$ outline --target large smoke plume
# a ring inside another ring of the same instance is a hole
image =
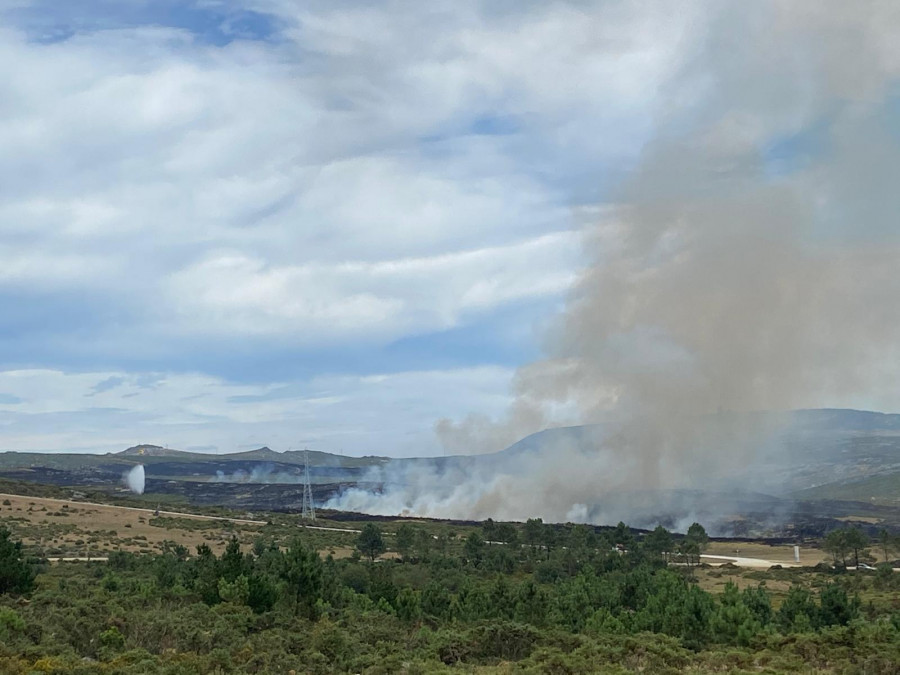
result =
[[[659,94],[657,136],[644,149],[640,163],[616,193],[611,215],[584,233],[590,265],[547,340],[547,359],[520,370],[515,384],[517,397],[506,420],[490,421],[481,417],[439,422],[436,429],[451,454],[479,446],[494,450],[548,425],[578,422],[600,425],[590,451],[564,443],[539,455],[517,456],[497,471],[453,469],[461,475],[443,475],[439,464],[423,465],[413,473],[371,477],[387,483],[381,494],[351,491],[332,505],[385,513],[403,512],[439,516],[601,520],[617,516],[601,506],[616,493],[691,487],[730,487],[758,461],[761,451],[784,450],[770,440],[775,429],[745,412],[839,405],[894,405],[900,340],[900,107],[898,99],[900,13],[892,2],[710,3],[703,26],[688,40],[678,74]]]

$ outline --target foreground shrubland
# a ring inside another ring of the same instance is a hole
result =
[[[627,541],[627,552],[614,551],[615,537],[630,537],[625,530],[600,535],[588,528],[573,528],[558,534],[554,545],[512,542],[490,545],[476,532],[454,546],[433,545],[413,531],[397,533],[402,558],[377,559],[385,544],[371,528],[359,538],[360,555],[345,560],[323,559],[300,538],[283,547],[260,538],[250,551],[243,551],[235,539],[218,558],[204,545],[192,553],[175,545],[162,555],[115,553],[109,561],[48,566],[30,562],[7,536],[4,561],[23,585],[0,598],[0,671],[7,673],[420,673],[464,671],[491,673],[680,672],[747,672],[896,673],[900,662],[900,610],[895,577],[890,572],[868,575],[798,572],[790,589],[774,597],[763,581],[742,589],[730,582],[716,595],[700,589],[692,565],[669,567],[651,538]]]

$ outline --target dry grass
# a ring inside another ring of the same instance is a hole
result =
[[[280,516],[281,526],[274,531],[262,521],[255,522],[164,511],[157,517],[152,509],[105,505],[66,500],[7,494],[0,494],[0,525],[5,525],[29,548],[50,558],[101,558],[116,550],[136,552],[161,552],[165,543],[183,545],[193,552],[198,545],[207,544],[218,556],[235,535],[246,551],[262,532],[282,545],[297,532],[298,523],[287,516]],[[353,555],[352,543],[356,535],[354,529],[342,534],[345,527],[334,528],[334,524],[322,520],[323,532],[312,528],[304,537],[307,544],[316,547],[323,556],[333,552],[334,558],[345,558]],[[398,554],[388,551],[380,558],[395,558]]]
[[[746,575],[747,570],[739,568],[729,573],[724,573],[714,568],[712,569],[699,569],[694,572],[700,587],[704,590],[714,593],[721,593],[729,581],[742,590],[748,587],[756,587],[760,584],[760,580]],[[792,582],[787,580],[766,580],[765,585],[768,591],[774,595],[778,596],[786,593],[790,587]]]
[[[847,516],[835,518],[837,520],[852,523],[858,522],[862,522],[876,525],[882,523],[883,519],[874,517],[858,516]]]
[[[715,555],[757,558],[771,561],[775,564],[794,563],[793,545],[771,545],[763,543],[723,542],[710,542],[709,546],[705,553]],[[826,559],[826,554],[822,550],[800,546],[800,564],[806,566],[813,566]]]
[[[164,541],[183,545],[192,550],[204,542],[219,554],[232,535],[255,534],[260,526],[203,519],[209,526],[202,529],[169,529],[150,525],[154,511],[90,504],[45,498],[1,494],[0,501],[10,503],[0,506],[0,522],[15,518],[7,523],[12,529],[21,532],[24,545],[58,550],[60,555],[102,555],[114,550],[158,550]],[[70,531],[61,534],[59,525]]]

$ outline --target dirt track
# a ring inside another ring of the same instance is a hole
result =
[[[714,565],[721,565],[729,562],[740,567],[757,568],[763,568],[767,569],[775,565],[779,565],[783,567],[800,567],[801,563],[787,562],[776,562],[772,560],[735,556],[709,555],[704,554],[700,556],[702,561]]]

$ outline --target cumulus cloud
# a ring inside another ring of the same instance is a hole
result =
[[[278,382],[302,389],[310,379],[345,372],[357,384],[373,373],[458,368],[462,379],[445,394],[457,397],[421,411],[428,419],[463,413],[457,403],[479,394],[481,366],[504,369],[522,353],[533,352],[535,318],[560,302],[582,262],[576,237],[582,214],[637,157],[653,129],[660,89],[680,64],[694,8],[643,12],[629,3],[522,5],[512,12],[482,1],[424,4],[303,3],[251,0],[241,3],[0,3],[0,185],[0,310],[4,317],[0,369],[50,370],[66,381],[125,377],[126,382],[89,398],[94,412],[63,404],[47,390],[41,398],[12,390],[26,414],[57,415],[58,435],[23,427],[4,439],[9,448],[113,447],[135,441],[116,418],[179,414],[133,407],[152,395],[128,380],[159,372],[158,392],[201,371],[212,391],[231,385],[241,397],[239,382]],[[370,436],[373,445],[406,454],[435,451],[433,436],[416,432]],[[399,428],[421,429],[422,422],[381,406],[381,414]],[[227,446],[201,438],[202,424],[192,413],[185,443]],[[83,417],[100,440],[90,442],[74,421]],[[398,391],[385,400],[416,399]],[[395,374],[389,383],[420,377]],[[220,420],[212,412],[206,433]]]
[[[392,340],[417,331],[439,331],[463,323],[467,314],[482,313],[504,304],[548,296],[558,296],[572,286],[578,239],[571,233],[558,233],[504,246],[419,258],[406,258],[387,261],[271,266],[238,252],[217,254],[171,276],[168,288],[174,306],[191,320],[186,330],[201,334],[218,332],[224,327],[234,335],[293,332],[299,342],[364,333]]]
[[[155,327],[163,323],[196,328],[183,303],[209,301],[204,325],[226,337],[236,326],[231,314],[217,311],[235,276],[253,277],[240,305],[255,293],[263,315],[297,285],[324,289],[317,310],[301,297],[287,314],[319,314],[331,321],[328,330],[313,321],[302,341],[327,343],[339,330],[391,319],[417,301],[419,274],[404,261],[501,248],[574,228],[568,210],[573,196],[546,180],[548,171],[560,182],[572,171],[634,155],[649,125],[635,113],[649,109],[657,85],[671,65],[680,23],[655,14],[649,19],[622,6],[587,11],[561,5],[504,16],[476,3],[440,9],[314,5],[299,11],[291,4],[259,3],[253,9],[277,18],[283,29],[277,41],[235,40],[222,47],[196,40],[189,26],[172,27],[81,21],[66,39],[37,43],[11,20],[0,38],[6,106],[0,128],[0,177],[6,187],[0,205],[6,247],[0,256],[18,265],[3,265],[0,289],[24,282],[48,295],[77,287],[113,306],[145,308],[124,317],[137,330],[165,339]],[[465,283],[486,310],[521,296],[487,289],[510,285],[484,255],[484,265],[436,265],[429,278],[437,293],[450,297]],[[573,256],[548,258],[536,285],[558,293],[574,266]],[[170,279],[187,281],[221,270],[223,288],[199,293],[165,292]],[[411,334],[435,329],[428,312],[405,314],[400,331]],[[332,282],[350,269],[361,280],[372,263],[372,291]],[[104,330],[110,317],[87,300],[81,307],[95,333]],[[512,120],[511,134],[483,134],[478,124],[505,116]],[[394,263],[395,289],[382,293],[376,271]],[[293,334],[294,322],[262,322],[263,330]],[[605,151],[590,157],[584,144],[601,144]],[[374,338],[396,338],[397,330],[370,332]],[[238,251],[237,257],[215,259],[221,250]],[[560,155],[570,155],[571,169],[559,166]],[[460,319],[464,311],[449,309],[443,316]]]

